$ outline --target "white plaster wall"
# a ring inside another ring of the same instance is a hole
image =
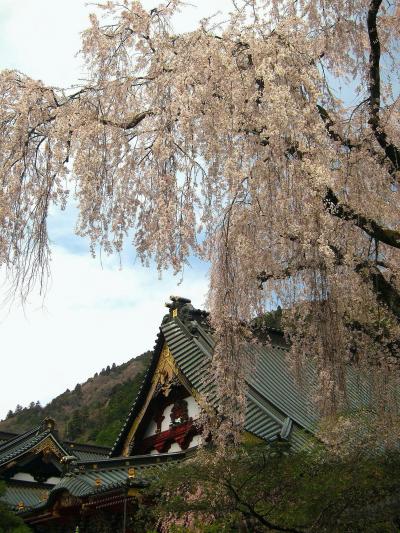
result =
[[[200,413],[200,407],[199,405],[193,397],[194,396],[192,396],[185,398],[185,399],[188,405],[188,414],[189,418],[195,419],[199,417]]]
[[[56,484],[60,481],[60,478],[58,477],[53,476],[49,478],[46,481],[46,483],[55,485]]]
[[[11,479],[23,481],[36,482],[33,476],[29,473],[21,472],[19,472],[15,474]]]
[[[168,453],[179,452],[181,451],[181,448],[179,444],[175,442],[173,443],[172,443],[168,451]]]
[[[170,427],[171,421],[171,417],[170,417],[173,406],[172,404],[166,407],[163,413],[164,418],[162,421],[161,428],[161,432],[164,431],[168,430]]]
[[[159,454],[158,450],[154,449],[153,449],[149,452],[151,455],[155,455]]]

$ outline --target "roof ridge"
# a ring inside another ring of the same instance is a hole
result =
[[[1,445],[0,446],[0,452],[7,450],[7,448],[11,447],[20,442],[33,435],[38,432],[41,426],[42,425],[39,425],[21,434],[16,434],[16,437],[7,441]]]

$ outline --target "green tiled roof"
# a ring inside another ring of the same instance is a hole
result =
[[[84,461],[99,460],[107,458],[110,452],[110,448],[101,446],[89,445],[67,441],[64,441],[64,446],[67,451],[69,455],[75,455],[79,461]]]
[[[285,359],[285,350],[279,346],[267,346],[256,345],[246,348],[250,351],[258,351],[248,355],[255,356],[256,368],[252,378],[248,380],[247,403],[245,422],[245,430],[266,440],[271,440],[281,437],[288,437],[291,431],[284,432],[284,424],[288,425],[287,418],[312,432],[314,425],[312,414],[315,410],[304,393],[296,385],[291,375]],[[197,322],[189,324],[190,328],[178,318],[174,318],[162,325],[162,331],[169,348],[180,370],[194,389],[200,393],[212,398],[212,384],[205,384],[203,376],[210,363],[214,345],[214,341],[210,333]],[[299,409],[290,409],[292,405],[288,398],[293,398],[293,403],[297,402]],[[298,411],[304,413],[304,417],[298,417]]]
[[[110,449],[106,447],[76,443],[69,441],[63,442],[59,439],[51,428],[47,428],[43,423],[22,434],[18,434],[4,433],[4,438],[2,439],[3,433],[0,433],[0,467],[11,460],[25,453],[38,444],[48,436],[51,435],[53,440],[65,455],[75,455],[79,461],[84,461],[104,459],[108,456]]]
[[[306,433],[313,434],[319,418],[315,405],[312,399],[316,383],[316,371],[312,364],[308,364],[304,370],[303,381],[301,385],[294,379],[287,358],[287,349],[279,335],[275,330],[272,343],[249,343],[246,347],[247,354],[255,363],[255,369],[247,381],[247,404],[245,424],[245,430],[264,439],[289,438],[295,447],[303,446],[306,440]],[[180,309],[177,317],[168,316],[163,320],[149,367],[141,388],[124,425],[111,452],[112,457],[118,455],[131,425],[142,405],[151,384],[151,379],[165,340],[180,371],[195,390],[204,395],[213,403],[213,384],[204,382],[204,375],[210,363],[214,346],[214,340],[200,312],[186,302]],[[360,373],[356,373],[350,369],[347,376],[348,406],[354,408],[368,403],[370,396],[367,382]]]
[[[17,511],[25,511],[36,507],[45,503],[53,486],[52,485],[17,481],[10,480],[7,484],[5,493],[2,497],[2,501],[14,510]]]
[[[79,498],[90,496],[113,490],[118,488],[130,486],[144,486],[147,480],[160,469],[173,462],[182,461],[186,456],[186,452],[177,452],[179,453],[138,456],[134,456],[127,458],[108,459],[99,461],[92,461],[77,463],[76,468],[77,471],[66,475],[60,481],[52,490],[49,497],[52,498],[60,491],[66,490],[72,495]],[[129,469],[133,467],[135,471],[135,477],[129,478]]]
[[[63,447],[53,433],[51,428],[45,427],[42,424],[28,431],[9,440],[0,445],[0,467],[12,460],[17,458],[23,455],[36,446],[42,441],[46,439],[49,436],[65,455],[69,454]]]
[[[296,434],[294,445],[304,442],[304,437],[300,438],[299,429],[314,433],[319,417],[312,395],[316,389],[317,378],[315,369],[311,363],[305,367],[301,385],[295,380],[287,358],[287,348],[280,342],[270,343],[248,343],[245,349],[250,360],[255,362],[255,368],[247,380],[247,407],[245,423],[245,429],[267,440],[279,437],[288,437],[291,432]],[[214,345],[214,341],[210,333],[199,322],[184,323],[178,317],[165,322],[162,329],[165,339],[180,370],[198,392],[206,394],[212,392],[212,385],[204,383],[204,372],[210,363]],[[355,408],[368,403],[370,396],[368,382],[361,374],[349,369],[347,373],[348,407]],[[293,421],[289,431],[284,426],[287,420]]]

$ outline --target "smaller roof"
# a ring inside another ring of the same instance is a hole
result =
[[[8,440],[0,445],[0,468],[21,457],[38,447],[41,443],[47,439],[52,440],[54,451],[58,450],[60,455],[68,455],[68,451],[64,447],[58,437],[54,420],[50,418],[45,418],[39,425],[24,433]]]
[[[101,446],[86,444],[77,443],[72,441],[63,441],[64,447],[69,451],[69,455],[75,455],[78,461],[84,461],[99,460],[107,458],[110,452],[110,448]]]
[[[45,418],[40,424],[29,430],[21,434],[5,432],[0,432],[0,467],[14,458],[19,456],[37,445],[48,435],[52,435],[52,439],[59,445],[60,451],[67,455],[75,455],[79,461],[97,460],[106,458],[111,448],[88,444],[83,444],[72,441],[60,441],[54,420],[50,418]]]
[[[9,480],[7,483],[6,490],[1,500],[9,506],[14,512],[24,512],[32,509],[44,504],[48,498],[53,485],[42,483],[35,483]]]
[[[80,498],[99,494],[120,488],[134,486],[144,486],[152,473],[166,466],[172,462],[180,462],[187,456],[187,452],[178,452],[153,455],[144,455],[132,456],[128,458],[110,458],[97,461],[87,461],[74,463],[70,468],[70,472],[66,474],[52,490],[50,494],[50,500],[59,492],[66,490],[73,496]]]

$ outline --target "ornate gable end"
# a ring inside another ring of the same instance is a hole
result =
[[[157,365],[151,379],[151,384],[146,397],[138,414],[134,419],[124,442],[123,451],[123,456],[142,454],[171,452],[186,449],[198,432],[194,420],[199,417],[199,407],[193,396],[188,384],[179,371],[168,345],[164,342]]]
[[[0,447],[0,477],[13,483],[18,482],[46,482],[51,479],[58,479],[62,472],[61,459],[68,454],[61,442],[59,442],[55,428],[54,421],[50,419],[45,419],[39,426],[21,435],[17,435],[14,439],[11,439]]]
[[[182,357],[186,357],[179,346],[173,345],[175,340],[166,339],[165,328],[170,324],[179,324],[178,328],[183,328],[188,342],[195,346],[195,324],[203,324],[208,330],[207,321],[208,313],[194,308],[189,299],[171,295],[170,302],[166,303],[170,313],[165,315],[160,326],[150,363],[137,396],[134,400],[132,406],[117,438],[109,454],[110,458],[126,457],[139,452],[139,442],[145,438],[145,427],[151,422],[156,424],[152,417],[158,414],[152,415],[154,404],[158,402],[157,398],[168,398],[171,391],[177,396],[177,389],[181,388],[181,400],[191,397],[189,401],[191,405],[205,405],[198,390],[198,383],[192,381],[186,368],[182,363]],[[172,447],[166,451],[174,451]]]
[[[65,455],[65,450],[50,436],[49,436],[39,444],[32,449],[32,453],[36,455],[41,454],[45,462],[49,460],[52,456],[60,461]]]

